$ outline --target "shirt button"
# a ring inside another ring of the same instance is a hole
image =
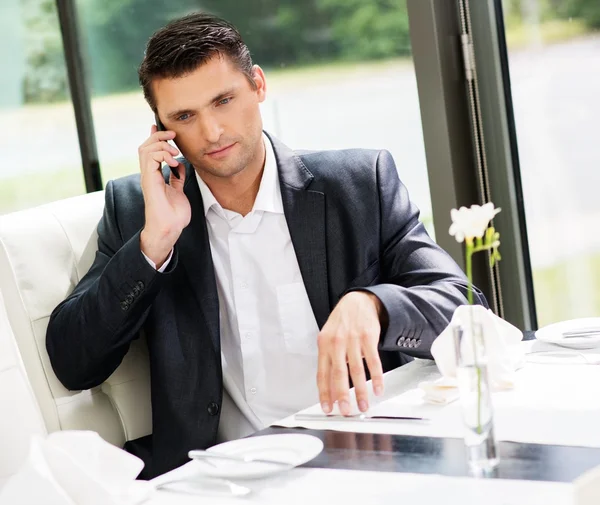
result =
[[[252,338],[252,333],[250,332],[246,332],[245,337],[248,339]]]
[[[208,405],[207,410],[210,416],[216,416],[219,412],[219,406],[218,404],[214,402],[210,402]]]
[[[250,393],[254,395],[255,394],[257,393],[257,389],[253,387],[253,388],[250,389]]]
[[[242,289],[246,289],[248,288],[248,284],[246,282],[242,282],[241,281],[240,286]]]

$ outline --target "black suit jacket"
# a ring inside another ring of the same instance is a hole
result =
[[[98,226],[98,251],[92,267],[68,298],[52,312],[47,334],[47,348],[55,374],[68,389],[79,390],[98,386],[115,371],[142,327],[146,335],[150,359],[153,435],[142,442],[125,446],[145,460],[144,478],[160,474],[186,462],[189,449],[206,448],[216,442],[222,394],[218,297],[202,201],[193,168],[186,161],[186,181],[184,190],[192,206],[192,218],[177,242],[171,262],[164,273],[158,273],[147,263],[140,250],[140,233],[144,223],[144,204],[138,174],[107,183],[105,212]],[[391,155],[387,151],[354,150],[296,153],[272,138],[278,167],[284,211],[303,280],[319,327],[323,326],[340,297],[351,289],[366,289],[379,297],[388,313],[388,324],[381,334],[380,346],[384,369],[391,369],[405,362],[407,355],[430,359],[430,344],[448,323],[456,306],[466,303],[467,280],[458,265],[430,239],[418,218],[419,214],[400,181]],[[475,298],[486,304],[480,293]]]

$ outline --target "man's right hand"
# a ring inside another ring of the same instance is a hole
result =
[[[141,174],[141,184],[145,205],[145,225],[141,233],[140,244],[142,252],[155,263],[156,268],[160,268],[169,255],[181,233],[191,220],[191,206],[183,190],[185,179],[185,166],[174,159],[179,155],[179,151],[167,142],[175,138],[175,131],[158,131],[154,124],[151,129],[151,136],[138,148]],[[165,183],[161,168],[163,162],[174,168],[181,175],[179,180],[171,172],[169,184]]]

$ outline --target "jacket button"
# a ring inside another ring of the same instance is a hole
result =
[[[208,405],[207,409],[209,414],[212,416],[216,416],[219,412],[220,409],[218,404],[215,402],[210,402]]]
[[[136,287],[141,291],[143,290],[145,286],[143,282],[141,281],[139,281],[136,283]]]
[[[398,337],[397,344],[398,346],[402,346],[404,345],[405,337],[400,337],[399,339]]]
[[[121,308],[123,311],[127,311],[129,309],[130,305],[127,301],[125,301],[121,302]]]
[[[131,304],[134,300],[134,296],[132,294],[128,294],[126,297],[126,300],[128,304]]]

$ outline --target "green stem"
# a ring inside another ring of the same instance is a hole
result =
[[[481,369],[478,362],[478,355],[474,323],[472,310],[470,310],[471,324],[471,334],[474,357],[474,362],[477,374],[477,433],[482,434],[481,411],[481,386],[482,378]],[[473,305],[473,294],[472,271],[472,256],[474,252],[478,252],[488,248],[484,247],[474,247],[472,242],[467,242],[466,247],[466,256],[465,260],[466,264],[466,271],[468,282],[468,290],[467,294],[469,305]]]
[[[477,381],[477,392],[478,396],[477,409],[477,433],[480,434],[483,432],[481,419],[482,409],[482,402],[481,404],[482,396],[482,388],[481,390],[482,382],[482,377],[481,368],[476,361]]]
[[[484,245],[480,246],[472,246],[472,253],[475,253],[480,252],[485,250],[489,250],[493,248],[493,246],[491,245]]]
[[[466,273],[468,280],[468,290],[467,295],[469,304],[472,305],[473,303],[473,296],[472,273],[472,265],[473,245],[472,243],[467,242],[466,251]]]

